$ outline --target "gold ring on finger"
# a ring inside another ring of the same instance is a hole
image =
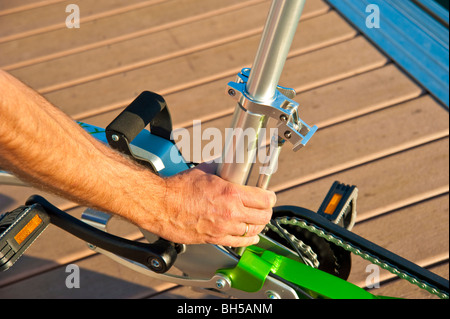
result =
[[[246,226],[244,234],[241,236],[244,237],[248,234],[249,228],[249,224],[246,223]]]

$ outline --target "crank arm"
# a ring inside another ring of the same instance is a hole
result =
[[[163,274],[152,271],[143,265],[137,262],[127,259],[103,249],[95,246],[90,246],[91,249],[96,252],[106,256],[115,261],[135,271],[152,278],[179,285],[186,286],[209,289],[217,288],[223,291],[227,291],[231,288],[231,284],[229,280],[224,275],[220,274],[216,274],[209,279],[194,279],[189,277],[176,275],[167,273]]]
[[[43,212],[50,223],[79,238],[89,243],[90,245],[100,247],[103,249],[111,251],[126,258],[132,259],[143,264],[153,271],[162,273],[168,271],[174,263],[177,256],[176,247],[169,242],[161,239],[152,244],[143,243],[132,241],[107,233],[88,224],[55,207],[42,197],[37,195],[32,195],[27,201],[26,205],[28,206],[37,204],[41,207]]]
[[[129,260],[98,247],[90,246],[93,251],[100,253],[116,262],[121,264],[134,271],[155,279],[183,286],[191,287],[198,291],[222,297],[231,297],[249,299],[277,299],[281,298],[286,299],[298,299],[298,289],[281,278],[277,276],[268,276],[264,283],[263,288],[256,292],[248,292],[233,288],[232,283],[229,277],[221,273],[214,273],[211,277],[206,279],[200,278],[195,278],[187,276],[180,276],[168,273],[157,273],[149,269],[143,265],[131,260]],[[229,258],[230,254],[222,247],[211,245],[195,245],[201,249],[207,246],[214,247],[216,254],[222,254]],[[215,255],[208,257],[211,259],[222,259],[224,256]],[[189,256],[189,246],[183,255],[188,255],[185,257],[192,260],[192,256]],[[204,264],[204,260],[197,260],[199,267]],[[239,262],[235,258],[235,263]]]
[[[93,245],[88,244],[88,247],[94,251],[100,253],[117,262],[131,269],[149,277],[178,285],[187,286],[206,293],[224,297],[232,296],[238,298],[276,298],[293,299],[298,298],[299,289],[293,285],[279,277],[274,275],[269,276],[265,282],[263,288],[259,291],[251,293],[233,288],[232,281],[226,276],[218,272],[219,269],[234,268],[238,264],[240,257],[231,250],[221,246],[204,244],[202,245],[185,245],[180,249],[174,266],[186,275],[180,276],[168,272],[164,273],[157,273],[149,269],[140,263],[120,256],[112,252]],[[97,211],[88,209],[82,215],[82,220],[87,223],[105,232],[107,231],[107,226],[111,215]],[[260,235],[260,241],[258,245],[262,249],[270,250],[280,255],[296,260],[296,255],[293,251],[269,238],[264,235]],[[141,229],[145,239],[149,242],[157,241],[159,237],[152,233]]]

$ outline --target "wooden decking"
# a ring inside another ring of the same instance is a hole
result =
[[[302,116],[307,123],[319,125],[319,130],[304,150],[294,154],[287,148],[283,150],[278,171],[270,183],[278,195],[278,204],[298,205],[314,210],[318,208],[328,189],[335,180],[359,186],[358,221],[353,231],[444,277],[449,277],[449,110],[441,106],[322,0],[308,0],[280,84],[295,88]],[[222,129],[229,126],[234,104],[224,93],[226,85],[242,67],[251,67],[270,2],[266,0],[87,0],[72,1],[51,0],[0,1],[0,66],[32,87],[75,119],[103,127],[143,90],[152,90],[165,96],[176,128],[190,128],[194,120],[202,120],[202,128],[215,127]],[[0,274],[0,298],[204,298],[209,296],[143,276],[90,251],[83,242],[51,225],[11,270]],[[382,271],[382,284],[374,293],[412,298],[430,298],[428,294]],[[0,213],[16,207],[32,194],[42,193],[32,188],[0,186]],[[65,28],[66,6],[71,3],[79,4],[82,22],[79,29]],[[110,228],[114,232],[135,240],[143,237],[137,228],[115,219]],[[355,257],[350,281],[364,287],[367,276],[366,262]],[[80,289],[68,289],[65,284],[68,263],[80,266]],[[51,202],[79,217],[84,208],[52,195],[44,194]]]

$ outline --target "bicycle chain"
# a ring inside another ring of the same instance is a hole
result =
[[[379,259],[379,258],[369,253],[364,251],[352,244],[344,241],[338,237],[303,219],[295,217],[280,217],[275,219],[277,223],[288,225],[297,226],[310,232],[360,257],[380,267],[418,287],[425,290],[430,293],[437,296],[442,299],[449,299],[449,294],[438,289],[428,284],[428,283],[400,270],[392,265]],[[311,247],[305,244],[283,228],[281,228],[294,244],[296,244],[298,249],[308,257],[311,258],[310,262],[318,267],[317,255],[312,251]],[[280,235],[278,227],[268,224],[269,227]]]
[[[313,250],[309,245],[307,245],[285,229],[281,227],[277,227],[271,223],[266,226],[283,238],[287,238],[295,245],[297,250],[298,250],[304,255],[299,257],[308,265],[314,268],[318,268],[320,264],[317,254]],[[276,218],[274,221],[278,223],[279,222]]]

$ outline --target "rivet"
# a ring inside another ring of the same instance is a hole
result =
[[[282,114],[280,117],[280,120],[284,122],[287,122],[288,119],[286,115]]]

